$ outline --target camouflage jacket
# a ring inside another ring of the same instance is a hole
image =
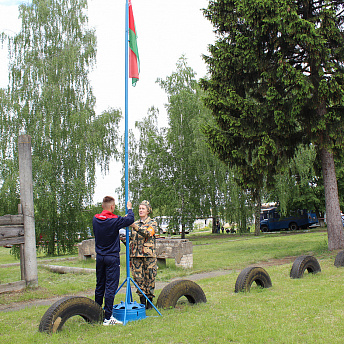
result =
[[[156,257],[156,246],[155,233],[157,233],[157,222],[149,217],[142,222],[139,220],[134,222],[135,228],[131,227],[130,244],[130,257]]]

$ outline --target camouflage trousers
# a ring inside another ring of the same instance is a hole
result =
[[[157,273],[157,258],[153,257],[131,257],[131,269],[134,281],[136,282],[140,289],[144,292],[147,297],[152,298],[154,297],[155,282],[155,278]],[[137,294],[142,297],[142,293],[137,289]]]

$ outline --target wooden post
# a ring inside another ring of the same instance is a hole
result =
[[[24,280],[26,280],[25,275],[25,253],[24,244],[20,244],[19,249],[20,247],[20,262],[21,278],[22,282]],[[23,213],[21,204],[18,204],[18,214],[22,215]]]
[[[27,135],[20,135],[18,140],[19,152],[19,168],[20,190],[20,194],[22,209],[24,217],[25,241],[25,255],[24,259],[25,263],[24,267],[25,269],[25,273],[26,285],[30,287],[38,287],[38,273],[37,268],[36,247],[35,228],[34,215],[33,192],[32,169],[31,144],[31,136]]]

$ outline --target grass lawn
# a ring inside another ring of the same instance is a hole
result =
[[[337,252],[328,252],[327,247],[327,233],[316,231],[296,235],[276,234],[263,235],[259,237],[219,234],[191,235],[187,237],[194,242],[194,268],[189,270],[177,269],[169,260],[167,267],[158,270],[158,280],[165,281],[177,276],[185,276],[199,272],[215,270],[229,270],[227,274],[219,277],[207,278],[197,281],[207,296],[207,303],[196,305],[181,305],[174,309],[161,310],[162,318],[153,310],[148,310],[146,319],[112,327],[88,324],[79,317],[72,317],[65,325],[62,331],[53,335],[38,333],[38,325],[48,306],[32,307],[20,311],[0,312],[0,331],[1,343],[141,343],[339,343],[343,343],[344,322],[343,302],[341,298],[344,291],[344,268],[336,268],[333,264]],[[302,279],[290,279],[289,274],[292,264],[265,267],[272,281],[272,288],[262,289],[254,285],[249,293],[234,293],[235,282],[241,269],[253,263],[258,264],[273,259],[289,256],[295,257],[304,254],[314,255],[319,261],[322,271],[316,275],[306,273]],[[39,267],[39,289],[35,290],[0,295],[0,303],[5,304],[11,302],[74,293],[84,290],[92,290],[95,285],[95,275],[57,275]],[[0,281],[8,277],[6,271],[11,268],[0,268]],[[4,251],[0,248],[0,265],[3,261]],[[125,256],[122,260],[122,273],[125,273]],[[66,265],[81,264],[74,261],[68,261]],[[93,261],[84,267],[92,267]],[[11,258],[5,257],[6,264]]]

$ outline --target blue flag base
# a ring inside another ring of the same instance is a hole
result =
[[[146,310],[144,305],[133,301],[130,283],[131,281],[139,291],[144,295],[147,300],[157,312],[161,317],[161,313],[159,311],[139,287],[131,277],[127,277],[121,285],[116,292],[116,295],[126,282],[126,295],[125,302],[121,301],[120,304],[114,305],[113,310],[113,317],[123,322],[123,326],[128,322],[142,319],[146,318]]]
[[[126,302],[121,301],[121,303],[114,306],[113,309],[113,317],[114,317],[118,320],[122,321],[123,323],[124,324],[130,321],[133,321],[142,319],[146,318],[146,312],[144,304],[140,304],[135,301],[128,304],[124,303]]]

